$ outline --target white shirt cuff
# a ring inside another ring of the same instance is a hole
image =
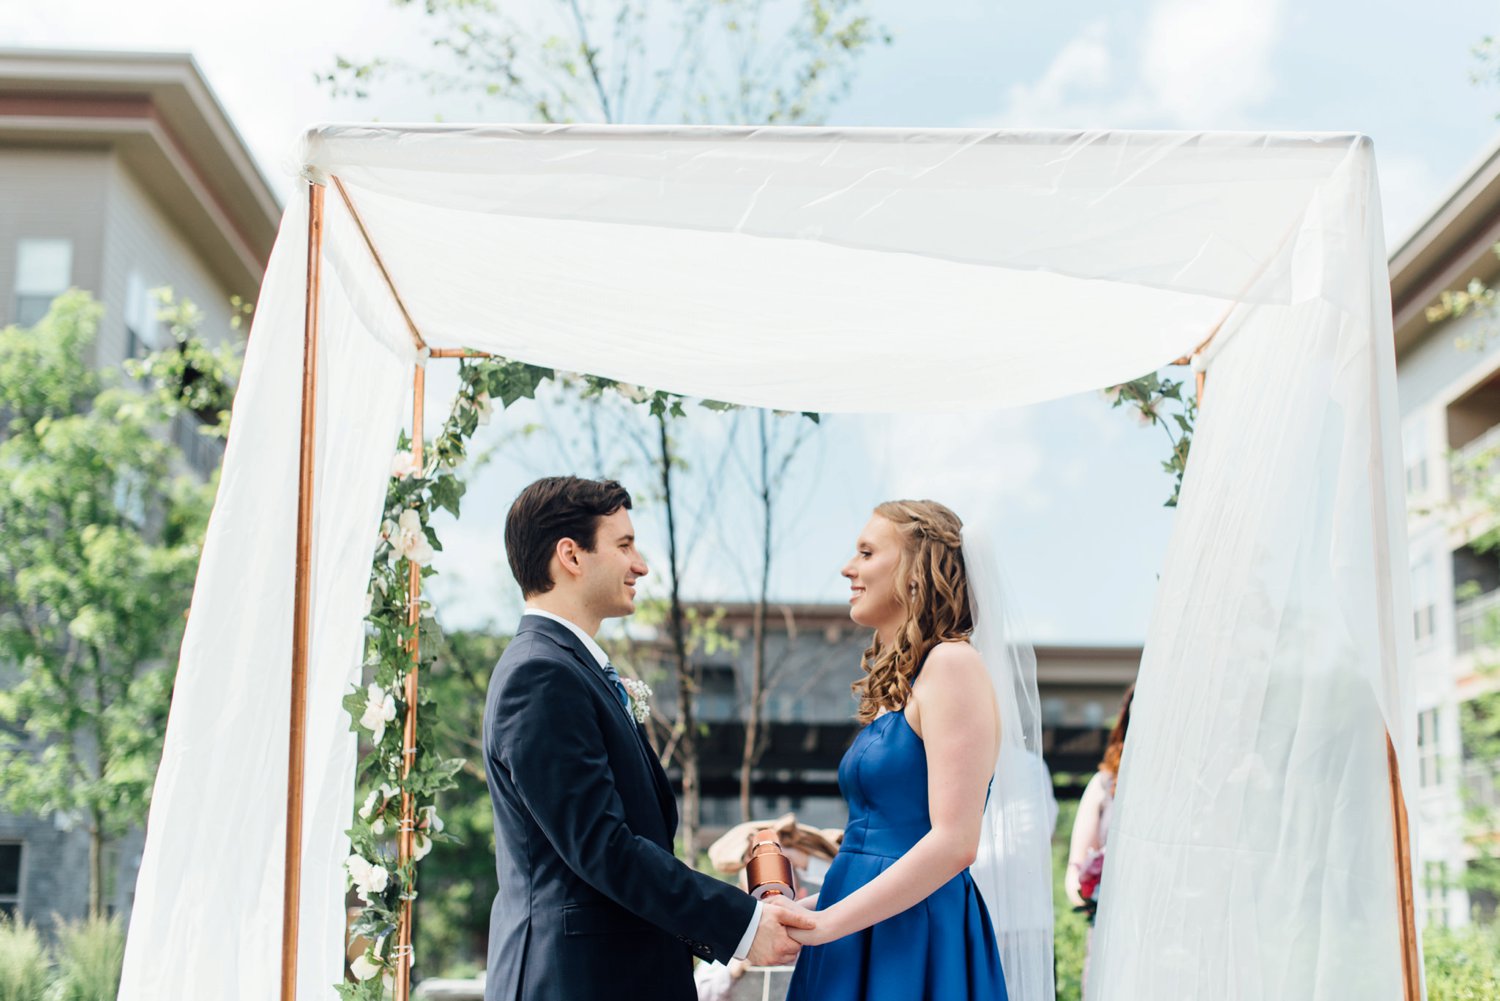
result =
[[[734,959],[743,960],[747,957],[751,947],[762,916],[764,905],[764,901],[758,900],[751,920],[747,929],[733,954]]]

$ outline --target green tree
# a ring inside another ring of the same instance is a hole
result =
[[[485,952],[495,876],[492,820],[486,782],[481,734],[488,679],[510,638],[481,631],[459,631],[437,635],[430,629],[423,638],[434,643],[436,656],[422,683],[441,712],[433,713],[433,735],[437,755],[464,759],[463,767],[455,776],[457,787],[441,795],[440,810],[447,831],[456,840],[436,843],[422,870],[423,888],[417,902],[416,953],[431,976],[468,976],[480,972],[478,960]]]
[[[0,330],[0,411],[4,416],[0,454],[0,662],[18,678],[0,697],[0,801],[13,812],[61,815],[85,826],[90,838],[89,913],[98,917],[107,891],[103,859],[108,844],[144,821],[159,754],[179,642],[209,505],[209,489],[188,476],[163,431],[172,409],[161,396],[124,385],[117,373],[98,373],[87,365],[102,310],[85,292],[60,296],[36,327]]]
[[[478,108],[500,102],[539,122],[817,123],[847,91],[857,59],[873,44],[889,44],[890,36],[867,13],[865,0],[665,0],[545,0],[526,9],[489,0],[392,0],[395,6],[420,12],[422,33],[438,57],[435,65],[381,57],[340,57],[321,78],[336,95],[367,96],[381,81],[419,82],[437,93]]]

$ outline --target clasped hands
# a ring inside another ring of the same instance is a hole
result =
[[[822,943],[834,937],[826,934],[826,929],[820,929],[820,914],[784,897],[772,896],[765,899],[759,926],[746,958],[749,963],[757,966],[790,965],[795,961],[802,946]]]

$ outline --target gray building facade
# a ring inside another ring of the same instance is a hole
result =
[[[105,308],[91,362],[99,368],[118,368],[124,360],[166,346],[168,335],[157,320],[152,290],[165,285],[203,310],[202,334],[210,340],[232,337],[229,299],[235,295],[254,301],[281,215],[278,201],[193,60],[187,55],[85,53],[0,49],[0,324],[30,325],[43,316],[55,295],[72,288],[88,290]],[[0,812],[0,912],[19,915],[47,930],[54,916],[77,917],[87,912],[89,838],[74,818],[63,815],[17,816]],[[128,915],[144,836],[137,830],[108,849],[104,862],[110,911]],[[207,477],[217,465],[222,453],[186,416],[170,432],[195,474]]]
[[[766,741],[752,775],[752,815],[764,818],[795,811],[803,822],[825,827],[843,827],[847,811],[837,786],[837,764],[859,729],[851,685],[861,677],[860,662],[871,632],[851,621],[845,604],[772,604],[766,619]],[[702,679],[695,708],[699,720],[703,827],[708,838],[740,822],[739,781],[754,654],[752,604],[694,603],[687,608],[697,636],[691,656]],[[1075,798],[1096,768],[1125,689],[1136,679],[1141,648],[1043,645],[1036,647],[1039,693],[1044,726],[1044,754],[1059,798]],[[662,636],[636,648],[633,661],[654,687],[653,700],[667,722],[676,719],[678,700]],[[658,748],[668,739],[666,725],[655,727]],[[669,776],[680,786],[680,769],[669,768]]]

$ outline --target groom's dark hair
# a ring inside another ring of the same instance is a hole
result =
[[[550,561],[558,541],[568,537],[588,552],[594,551],[599,520],[621,509],[631,509],[631,495],[617,481],[584,479],[573,476],[541,478],[527,486],[511,505],[505,524],[505,544],[510,568],[525,597],[550,591],[555,586],[549,571]]]

